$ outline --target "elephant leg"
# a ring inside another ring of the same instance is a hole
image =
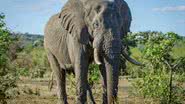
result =
[[[87,71],[82,68],[79,68],[79,65],[78,68],[75,69],[76,81],[77,93],[77,97],[76,101],[77,99],[77,104],[85,104],[87,100],[87,73],[86,75]]]
[[[96,104],[93,96],[91,88],[88,82],[87,84],[87,89],[88,97],[90,100],[90,104]]]
[[[61,69],[61,70],[56,72],[57,84],[58,92],[58,96],[61,102],[61,104],[68,104],[67,101],[66,86],[66,74],[65,69]]]
[[[87,47],[84,45],[80,45],[82,44],[77,43],[75,49],[75,61],[74,65],[75,71],[76,82],[77,92],[77,104],[86,104],[87,100],[87,86],[88,80],[87,82],[88,71],[88,67],[89,63],[88,62],[88,58]]]
[[[64,69],[61,69],[59,64],[57,60],[53,54],[52,53],[48,53],[48,59],[50,63],[51,67],[54,72],[56,76],[57,86],[57,93],[59,100],[58,104],[59,103],[60,104],[68,104],[67,101],[66,86],[66,73]]]
[[[90,86],[89,83],[87,83],[87,96],[90,101],[90,104],[96,104],[93,96],[92,91]],[[75,73],[74,73],[75,74]],[[76,76],[76,75],[75,76]]]
[[[107,104],[107,82],[106,79],[107,81],[106,77],[106,73],[105,66],[104,65],[100,65],[99,67],[102,79],[103,95],[103,104]]]

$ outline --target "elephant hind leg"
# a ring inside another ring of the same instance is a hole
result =
[[[48,52],[47,57],[48,55],[48,59],[50,63],[50,65],[56,76],[57,86],[57,92],[59,100],[59,104],[68,104],[67,101],[66,86],[66,73],[64,69],[60,68],[60,66],[55,56],[50,52]]]

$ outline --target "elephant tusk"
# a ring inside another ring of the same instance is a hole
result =
[[[128,60],[130,63],[140,66],[143,66],[143,64],[135,60],[128,55],[125,50],[123,50],[121,56]]]
[[[99,58],[98,51],[99,53],[98,49],[94,48],[94,60],[96,64],[101,65],[102,64]]]

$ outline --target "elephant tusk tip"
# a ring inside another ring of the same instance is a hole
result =
[[[94,51],[94,60],[96,64],[101,65],[102,64],[99,58],[99,57],[98,53],[99,55],[98,51],[99,53],[98,49],[95,48]]]
[[[101,65],[103,63],[98,63],[96,64]]]
[[[103,63],[99,62],[96,62],[97,65],[101,65]]]

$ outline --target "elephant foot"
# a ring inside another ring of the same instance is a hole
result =
[[[108,100],[103,100],[103,103],[101,104],[108,104],[107,101]]]
[[[82,99],[78,97],[76,99],[76,104],[88,104],[86,99],[83,99],[82,97]]]
[[[67,99],[68,98],[60,98],[59,97],[58,102],[57,104],[68,104]]]

